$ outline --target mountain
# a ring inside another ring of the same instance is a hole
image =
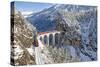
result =
[[[92,7],[88,6],[84,6],[72,5],[53,5],[52,7],[44,9],[45,10],[35,13],[31,14],[31,16],[27,17],[27,20],[31,22],[31,23],[35,25],[38,31],[39,32],[50,31],[55,30],[55,24],[56,26],[55,19],[57,17],[59,17],[59,14],[63,12],[61,11],[68,12],[75,12],[73,13],[79,12],[83,12],[84,10],[89,11],[87,10],[91,10]]]
[[[26,12],[21,12],[24,18],[26,18],[32,14],[34,12],[28,11],[24,11]]]
[[[65,32],[61,34],[61,39],[63,39],[59,42],[61,42],[58,46],[62,47],[62,48],[67,50],[69,53],[70,59],[74,59],[78,58],[78,61],[84,61],[97,60],[97,10],[96,6],[85,6],[79,5],[81,6],[77,5],[63,5],[65,4],[60,5],[56,4],[49,8],[45,9],[44,10],[37,13],[31,14],[32,15],[26,18],[26,19],[32,23],[34,25],[35,25],[38,32],[52,31],[55,30],[59,31],[63,31]],[[65,61],[61,61],[63,62],[67,62],[67,60],[63,60]],[[54,49],[53,47],[52,49]]]
[[[20,12],[15,9],[15,6],[14,8],[12,4],[11,10],[12,8],[11,13],[11,64],[14,65],[21,65],[32,64],[36,64],[35,60],[35,56],[33,46],[33,44],[32,44],[34,40],[34,36],[36,35],[34,35],[36,32],[35,27],[31,24],[25,19],[24,18]]]

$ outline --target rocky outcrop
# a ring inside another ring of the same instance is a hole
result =
[[[75,49],[76,55],[81,60],[79,61],[84,61],[97,60],[97,18],[96,20],[97,16],[97,12],[95,11],[98,11],[94,8],[89,11],[86,11],[73,14],[75,13],[63,12],[60,13],[60,17],[62,16],[63,18],[59,21],[57,21],[56,29],[60,31],[64,31],[64,34],[62,36],[62,40],[64,40],[63,43],[64,45],[68,45],[73,47]],[[71,47],[65,46],[68,47],[66,48],[71,50],[68,51],[72,51],[70,48]]]
[[[13,8],[14,5],[12,5],[11,10],[12,8],[11,15],[11,64],[14,65],[25,65],[32,64],[36,64],[35,59],[34,49],[32,48],[34,48],[32,42],[33,44],[34,38],[34,33],[36,33],[35,27],[34,27],[26,20],[25,20],[19,11],[15,10],[14,6]]]

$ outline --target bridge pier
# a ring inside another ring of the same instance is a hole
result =
[[[55,32],[53,35],[53,47],[55,44]]]
[[[42,36],[42,42],[44,45],[44,36]]]

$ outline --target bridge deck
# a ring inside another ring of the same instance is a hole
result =
[[[46,32],[40,32],[37,34],[41,35],[51,33],[62,32],[60,31],[48,31]]]

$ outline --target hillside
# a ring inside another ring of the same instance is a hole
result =
[[[12,6],[11,17],[11,64],[14,65],[21,65],[32,64],[36,64],[35,60],[35,56],[33,46],[33,44],[32,44],[34,40],[34,38],[33,38],[35,33],[36,33],[35,27],[32,26],[28,21],[24,19],[20,12],[18,11],[13,7]]]
[[[47,46],[48,49],[50,49],[52,57],[53,56],[55,57],[52,59],[56,59],[55,62],[56,63],[60,62],[77,61],[86,61],[97,60],[97,11],[96,6],[85,6],[79,5],[81,6],[75,5],[54,5],[51,7],[43,10],[43,11],[33,14],[30,15],[32,16],[27,17],[27,20],[31,22],[32,24],[36,26],[38,32],[55,31],[53,30],[61,31],[65,32],[61,34],[61,38],[60,43],[59,45],[55,44],[55,48],[54,46],[53,48],[51,44],[49,47]],[[68,57],[68,59],[67,59],[60,61],[58,60],[62,59],[61,57],[62,57],[59,50],[61,50],[62,48],[62,52],[61,53],[64,53],[65,52],[64,56],[63,56],[63,60],[64,58]],[[53,53],[53,51],[55,52],[57,53]],[[67,55],[68,53],[69,57]],[[73,60],[74,59],[76,60]]]

